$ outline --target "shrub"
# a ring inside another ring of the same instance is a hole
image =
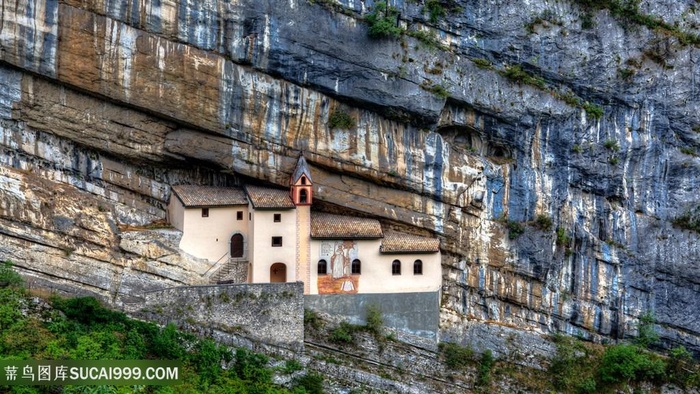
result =
[[[543,78],[534,76],[530,74],[526,71],[519,65],[513,65],[507,67],[503,73],[503,75],[512,80],[518,83],[522,83],[534,86],[541,89],[546,89],[546,84]]]
[[[383,327],[383,321],[382,314],[378,306],[374,305],[367,306],[366,319],[366,329],[372,333],[376,336],[381,335]]]
[[[17,288],[22,287],[23,283],[23,278],[12,268],[12,264],[10,261],[0,262],[0,287],[8,287]]]
[[[521,223],[514,221],[509,221],[507,222],[508,230],[508,236],[511,240],[515,239],[524,233],[525,229],[523,225]]]
[[[565,246],[569,244],[570,240],[570,238],[567,234],[566,230],[565,229],[560,227],[561,228],[557,228],[556,233],[556,244],[561,246]]]
[[[240,348],[236,350],[235,357],[235,362],[232,369],[240,379],[251,382],[269,382],[272,376],[272,371],[267,368],[268,358],[264,355],[252,352],[245,349]]]
[[[603,115],[604,112],[602,107],[590,102],[586,101],[587,102],[584,102],[582,106],[588,115],[595,119],[600,119]]]
[[[619,163],[620,159],[616,156],[611,156],[608,161],[612,165],[617,165]]]
[[[153,338],[152,350],[155,355],[164,359],[168,359],[173,360],[178,359],[182,359],[186,353],[185,349],[182,345],[181,335],[174,324],[170,323],[161,330],[160,334]]]
[[[375,3],[373,11],[365,17],[365,20],[369,25],[368,35],[373,38],[383,38],[390,37],[397,38],[402,34],[403,30],[397,25],[398,11],[395,7],[389,6],[381,0],[380,2]]]
[[[455,370],[460,369],[464,369],[473,361],[474,351],[468,347],[464,347],[454,343],[445,342],[439,344],[439,348],[445,358],[445,362],[448,367]]]
[[[306,375],[296,378],[294,382],[295,387],[303,388],[305,393],[310,394],[323,394],[323,380],[324,382],[323,376],[317,373],[307,373]]]
[[[659,336],[654,326],[656,321],[653,313],[648,311],[639,317],[638,334],[636,341],[637,344],[643,347],[647,348],[654,344],[659,340]]]
[[[318,314],[314,310],[304,308],[304,323],[305,327],[310,328],[314,330],[318,330],[323,327],[323,321]]]
[[[298,371],[303,370],[303,366],[302,365],[299,361],[292,359],[288,360],[286,360],[283,370],[284,374],[291,374]]]
[[[491,370],[495,362],[495,360],[491,351],[491,350],[486,349],[482,355],[478,369],[478,376],[476,384],[478,386],[489,386],[491,378],[490,376]]]
[[[696,384],[700,384],[700,375],[695,365],[696,372],[693,371],[693,362],[692,355],[684,346],[679,346],[670,350],[666,373],[668,377],[668,380],[684,388],[690,385],[695,381]]]
[[[620,150],[620,148],[619,144],[616,140],[612,139],[607,139],[604,143],[604,147],[609,150],[616,152]]]
[[[339,344],[350,344],[354,342],[354,333],[357,329],[356,326],[346,322],[341,322],[340,325],[333,329],[330,333],[329,340],[334,343]]]
[[[676,227],[683,229],[694,231],[700,233],[700,218],[697,208],[694,212],[692,211],[687,212],[680,216],[673,219],[672,224]]]
[[[536,219],[535,222],[535,226],[539,229],[543,231],[550,231],[552,226],[552,221],[550,217],[545,214],[539,214]]]
[[[446,11],[441,4],[439,0],[427,0],[423,9],[423,12],[429,12],[429,18],[430,22],[434,24],[438,22],[439,18],[446,16]]]
[[[595,392],[596,384],[593,374],[593,368],[588,351],[581,341],[570,337],[558,334],[553,337],[553,341],[556,346],[556,352],[551,361],[548,371],[552,379],[552,383],[556,389],[566,392],[574,392],[586,393]]]
[[[444,99],[445,98],[449,97],[449,93],[445,87],[446,86],[444,86],[440,84],[434,84],[430,82],[426,81],[419,86],[422,88],[427,91],[432,93],[437,96]]]
[[[640,380],[656,380],[664,377],[665,373],[665,363],[657,357],[643,351],[637,347],[632,345],[623,344],[609,347],[604,353],[599,370],[602,382],[613,383],[619,383],[627,381]]]
[[[478,67],[484,69],[490,69],[492,68],[492,64],[488,59],[480,58],[476,58],[471,61]]]
[[[354,128],[356,124],[354,119],[347,113],[343,111],[338,110],[334,110],[329,116],[328,127],[332,129],[338,128],[343,129],[350,129]]]

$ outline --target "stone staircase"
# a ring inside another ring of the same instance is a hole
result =
[[[248,260],[244,258],[229,258],[218,267],[216,269],[209,277],[209,283],[213,284],[217,284],[221,282],[234,283],[246,283],[247,279],[247,272]]]

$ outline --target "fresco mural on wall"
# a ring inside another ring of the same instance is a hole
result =
[[[319,294],[348,294],[357,293],[359,284],[359,275],[352,275],[351,266],[353,260],[358,259],[358,244],[354,241],[347,240],[345,241],[322,241],[320,248],[320,258],[326,260],[328,264],[326,275],[319,275],[317,283]]]

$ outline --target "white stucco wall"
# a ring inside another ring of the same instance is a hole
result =
[[[380,293],[402,293],[436,291],[440,289],[442,278],[441,258],[440,253],[414,254],[381,254],[379,251],[381,240],[357,240],[357,256],[361,262],[361,273],[358,277],[358,284],[357,293],[361,294]],[[310,294],[319,294],[317,264],[321,258],[321,246],[323,242],[337,242],[333,240],[311,240],[311,275]],[[423,275],[414,275],[413,270],[414,261],[420,259],[423,264]],[[392,275],[392,262],[397,259],[402,263],[401,275]],[[332,273],[331,259],[324,257],[328,264],[328,276]],[[336,294],[344,294],[340,292]]]
[[[181,201],[173,193],[171,196],[168,207],[168,220],[170,224],[178,230],[183,231],[184,217],[184,207]]]
[[[252,283],[265,283],[270,281],[270,269],[273,264],[279,262],[286,264],[286,282],[293,282],[297,280],[295,276],[297,252],[296,247],[296,214],[295,210],[253,210],[253,235],[252,240],[253,262]],[[272,236],[282,236],[283,242],[283,247],[271,247]],[[274,223],[274,214],[281,214],[281,222]]]
[[[239,233],[243,234],[245,251],[250,255],[250,244],[248,234],[248,207],[244,205],[225,207],[209,207],[209,217],[202,217],[202,208],[185,208],[184,213],[183,236],[180,243],[180,249],[194,256],[215,262],[222,258],[228,258],[230,254],[230,240],[233,234]],[[243,211],[243,220],[237,220],[237,211]]]

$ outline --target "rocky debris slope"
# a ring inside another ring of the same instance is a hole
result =
[[[644,0],[633,12],[662,18],[668,27],[651,29],[603,8],[586,9],[575,1],[446,1],[433,19],[422,1],[393,1],[398,25],[408,33],[396,38],[369,39],[363,17],[372,12],[375,1],[272,1],[124,2],[38,0],[2,2],[0,33],[0,158],[3,171],[0,257],[46,262],[30,267],[48,283],[106,294],[123,292],[113,279],[122,270],[118,224],[144,224],[163,218],[170,185],[179,183],[232,184],[235,174],[284,185],[300,151],[312,165],[318,200],[375,215],[396,226],[418,226],[443,238],[444,272],[442,338],[464,342],[480,333],[477,322],[497,323],[536,333],[561,331],[597,340],[634,336],[639,315],[652,311],[666,346],[681,344],[700,351],[700,284],[698,233],[672,226],[672,221],[697,207],[699,124],[697,49],[692,38],[699,23],[694,1]],[[92,205],[58,198],[49,216],[40,212],[54,189],[83,196]],[[92,280],[56,272],[80,264],[103,266]],[[338,110],[349,114],[356,124],[346,129],[328,127],[329,117]],[[37,195],[31,185],[48,183]]]

